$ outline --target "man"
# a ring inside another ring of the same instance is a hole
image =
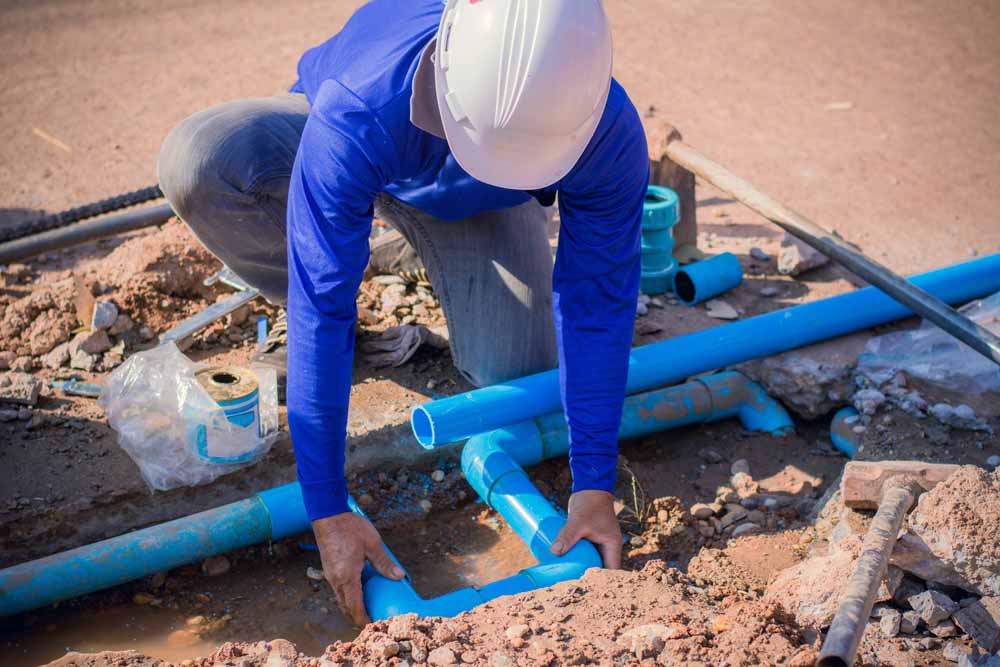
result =
[[[551,549],[561,555],[583,537],[597,544],[606,567],[620,568],[621,535],[612,506],[618,433],[639,282],[640,221],[648,177],[648,153],[639,117],[622,88],[611,77],[611,37],[600,0],[373,0],[360,8],[337,35],[300,58],[298,81],[287,95],[227,103],[187,118],[165,141],[159,163],[160,184],[172,206],[211,251],[272,302],[287,303],[287,406],[303,495],[328,578],[343,609],[359,624],[366,621],[359,578],[366,557],[384,577],[401,578],[371,523],[348,511],[343,467],[358,287],[370,255],[368,244],[373,211],[403,234],[422,259],[447,319],[454,364],[475,385],[485,385],[558,366],[570,436],[573,485],[567,523]],[[554,267],[544,228],[544,209],[558,195],[561,225]],[[284,370],[285,347],[277,345],[263,356]]]

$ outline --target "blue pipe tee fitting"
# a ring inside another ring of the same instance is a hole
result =
[[[713,298],[739,286],[742,282],[743,272],[738,258],[731,253],[726,252],[714,257],[687,265],[677,270],[673,277],[673,291],[680,302],[690,306]]]
[[[853,429],[858,422],[859,413],[854,407],[848,406],[839,410],[833,417],[830,428],[831,441],[835,448],[844,454],[849,458],[853,458],[857,453],[859,445],[859,434],[855,433]]]
[[[679,198],[671,188],[649,184],[644,205],[641,229],[641,268],[640,289],[647,294],[660,294],[670,290],[673,276],[677,266],[673,256],[673,228],[680,220],[680,209]]]

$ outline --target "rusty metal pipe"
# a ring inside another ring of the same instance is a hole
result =
[[[868,257],[838,236],[758,190],[751,184],[678,139],[671,132],[665,152],[672,161],[714,185],[751,209],[822,253],[830,257],[914,312],[930,321],[987,358],[1000,365],[1000,337],[955,310],[942,300]]]
[[[911,480],[903,478],[886,484],[878,510],[865,537],[856,567],[851,576],[816,663],[816,667],[849,667],[854,664],[854,658],[873,606],[876,593],[886,575],[889,557],[895,544],[905,514],[910,509],[922,489]]]

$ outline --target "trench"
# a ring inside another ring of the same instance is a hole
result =
[[[222,576],[207,576],[193,565],[172,570],[161,588],[155,589],[147,579],[4,620],[0,632],[0,664],[9,667],[38,667],[71,651],[84,652],[131,650],[174,663],[211,654],[223,642],[286,638],[307,655],[321,655],[328,643],[355,638],[358,632],[339,611],[326,584],[307,578],[306,569],[321,568],[319,554],[309,548],[308,535],[295,539],[246,549],[228,556],[232,568]],[[458,509],[438,513],[383,532],[387,545],[407,567],[417,590],[423,597],[434,597],[462,587],[485,584],[517,572],[535,562],[521,540],[486,504],[470,503]],[[137,604],[135,594],[151,595],[153,603]]]

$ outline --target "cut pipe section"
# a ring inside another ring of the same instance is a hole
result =
[[[743,276],[742,268],[737,257],[731,253],[723,253],[711,258],[693,263],[678,269],[673,278],[673,290],[678,300],[686,305],[694,305],[713,298],[739,286],[742,282]]]
[[[849,406],[841,409],[836,413],[831,423],[830,431],[831,441],[835,448],[844,454],[849,458],[853,458],[857,454],[860,444],[860,435],[853,430],[859,420],[859,412],[854,408]]]
[[[675,383],[707,371],[770,355],[910,316],[912,312],[873,286],[854,292],[777,311],[633,349],[630,354],[627,393],[632,394]],[[416,439],[427,448],[466,439],[474,435],[557,411],[561,408],[558,371],[553,370],[434,401],[415,408],[411,422]],[[1000,290],[1000,253],[915,276],[912,282],[948,303],[963,303]]]

